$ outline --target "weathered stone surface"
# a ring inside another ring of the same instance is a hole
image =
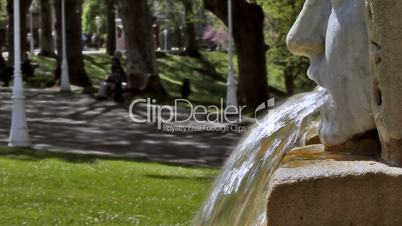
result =
[[[328,146],[328,144],[325,148],[326,151],[333,152],[346,152],[356,154],[365,154],[363,153],[369,154],[371,153],[376,154],[380,154],[381,150],[381,147],[379,139],[377,130],[372,130],[363,134],[355,136],[351,138],[347,141],[342,144],[338,145]]]
[[[277,170],[270,184],[268,206],[268,226],[275,226],[361,226],[377,225],[382,226],[402,226],[402,168],[393,168],[375,161],[356,161],[314,160],[299,160],[289,162]]]
[[[368,50],[368,37],[366,25],[364,0],[306,0],[304,7],[288,35],[287,40],[288,48],[295,54],[310,57],[310,67],[307,73],[309,77],[322,87],[328,90],[330,97],[322,110],[322,120],[319,133],[322,143],[328,146],[335,146],[342,145],[349,140],[370,130],[376,129],[371,107],[371,95],[372,85],[369,67]]]
[[[369,37],[370,49],[370,62],[374,87],[373,88],[373,111],[380,137],[382,146],[382,158],[386,161],[394,165],[402,165],[402,92],[402,20],[398,19],[402,13],[402,1],[398,0],[366,0],[367,14],[366,12]]]

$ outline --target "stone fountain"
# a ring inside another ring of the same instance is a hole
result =
[[[321,143],[295,149],[288,153],[281,166],[275,173],[269,185],[268,212],[268,226],[304,225],[311,226],[318,225],[402,225],[402,169],[397,167],[402,167],[402,20],[398,19],[402,12],[402,0],[306,0],[304,7],[287,38],[288,47],[294,54],[306,56],[310,59],[311,64],[307,75],[320,86],[326,89],[330,97],[321,110],[321,123],[317,132]]]

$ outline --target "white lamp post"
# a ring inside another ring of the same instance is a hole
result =
[[[228,25],[229,35],[228,39],[229,59],[229,69],[227,83],[227,92],[226,103],[226,107],[232,106],[236,107],[237,106],[236,87],[234,75],[233,52],[233,31],[232,10],[232,1],[228,0]],[[229,108],[232,109],[233,107]]]
[[[96,28],[97,30],[95,42],[96,42],[95,44],[98,49],[100,48],[100,26],[101,20],[100,16],[96,16],[95,19]]]
[[[66,27],[65,4],[65,0],[62,0],[61,4],[62,18],[62,55],[61,74],[61,91],[64,92],[69,92],[71,91],[70,87],[69,72],[67,56],[66,37]]]
[[[119,40],[120,39],[119,34],[119,27],[121,23],[121,19],[120,18],[116,18],[115,21],[115,34],[116,40],[115,38],[116,46],[116,50],[119,50],[120,49]],[[117,17],[119,15],[117,11],[116,13]]]
[[[168,28],[164,29],[163,33],[164,35],[164,51],[167,52],[168,50],[168,29],[166,29]]]
[[[164,18],[165,16],[165,21],[166,27],[163,32],[164,38],[164,51],[167,52],[168,50],[168,24],[170,12],[170,6],[172,2],[169,0],[164,0],[164,3],[166,8],[164,14],[165,12]]]
[[[34,54],[35,43],[34,36],[34,30],[33,25],[34,27],[33,16],[34,7],[32,3],[29,9],[30,15],[30,35],[31,33],[30,40],[30,53],[33,54]]]
[[[99,35],[100,31],[99,33],[100,28],[100,24],[101,20],[100,16],[96,16],[95,18],[95,22],[97,30],[97,35]]]
[[[26,120],[25,109],[25,100],[23,86],[22,82],[21,65],[21,40],[20,33],[21,29],[20,24],[20,0],[14,0],[14,65],[14,80],[12,98],[12,118],[10,134],[9,143],[9,147],[26,147],[30,146],[29,134]]]

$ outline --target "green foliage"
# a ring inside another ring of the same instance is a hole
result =
[[[7,0],[0,0],[0,20],[2,21],[6,21],[8,19],[7,8]]]
[[[268,53],[268,60],[271,64],[270,69],[277,73],[283,74],[283,71],[286,69],[291,71],[295,80],[296,93],[297,92],[308,90],[312,88],[313,82],[307,78],[306,73],[309,64],[307,59],[303,57],[295,56],[287,50],[286,39],[287,34],[297,17],[302,8],[305,1],[303,0],[267,0],[262,2],[267,20],[265,31],[266,39],[271,48]]]
[[[52,154],[29,149],[11,149],[0,146],[0,209],[1,213],[0,225],[148,225],[189,225],[193,216],[201,204],[218,170],[214,169],[182,167],[125,160],[101,159],[88,156],[80,156],[68,154]]]
[[[97,29],[96,21],[96,17],[99,16],[100,18],[100,22],[99,27],[100,25],[100,33],[103,34],[106,32],[106,17],[105,10],[106,10],[105,0],[85,0],[83,6],[82,24],[83,32],[86,33],[96,33]],[[106,9],[108,10],[114,10],[112,9]]]
[[[189,14],[190,22],[197,22],[204,23],[205,21],[204,14],[205,10],[203,6],[202,0],[155,0],[155,4],[150,5],[152,11],[154,16],[158,16],[165,19],[161,24],[161,29],[168,28],[179,28],[180,26],[184,27],[185,23],[185,11],[183,3],[187,1],[191,1],[193,7],[192,12],[188,12]]]
[[[177,1],[168,0],[164,1],[159,1],[159,4],[156,4],[152,7],[153,13],[161,16],[165,19],[164,20],[161,24],[161,28],[163,29],[167,28],[168,29],[178,29],[182,26],[183,27],[185,23],[185,13],[183,5],[181,1]]]

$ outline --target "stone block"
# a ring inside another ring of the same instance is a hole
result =
[[[372,225],[385,226],[402,226],[402,169],[391,167],[376,161],[371,160],[353,161],[351,160],[296,160],[285,163],[275,173],[270,183],[268,203],[268,226],[368,226]]]
[[[402,20],[398,19],[402,12],[402,1],[398,0],[366,0],[366,12],[369,39],[370,53],[370,61],[372,77],[373,91],[373,113],[380,136],[382,153],[382,159],[393,165],[402,166],[402,106],[401,108],[402,97],[401,93],[402,87],[402,69],[401,65],[402,59]]]

